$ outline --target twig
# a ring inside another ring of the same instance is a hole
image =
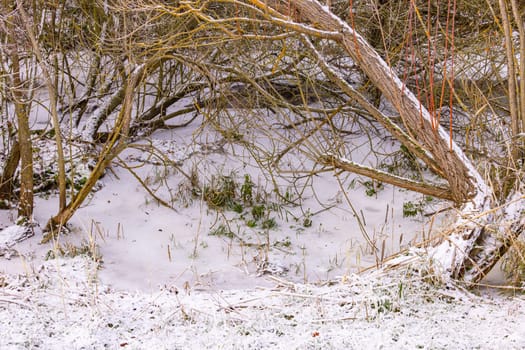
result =
[[[130,167],[118,156],[117,157],[118,161],[119,160],[120,165],[131,173],[146,191],[160,204],[166,207],[175,211],[177,211],[175,208],[165,201],[159,197],[149,188],[135,171]]]
[[[0,298],[0,302],[9,303],[15,304],[23,307],[29,309],[33,310],[35,309],[31,306],[25,303],[18,301],[4,298]]]

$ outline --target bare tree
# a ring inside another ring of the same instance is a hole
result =
[[[210,93],[218,95],[207,99],[207,111],[244,106],[265,107],[275,112],[276,107],[289,109],[298,117],[281,114],[292,130],[299,131],[299,125],[313,125],[311,131],[305,131],[278,154],[269,154],[269,158],[280,159],[283,153],[304,144],[310,151],[310,156],[321,164],[371,177],[387,183],[450,200],[462,207],[461,216],[456,226],[443,243],[432,250],[433,257],[453,277],[475,282],[482,278],[525,227],[522,210],[524,199],[518,183],[504,196],[503,202],[497,202],[493,190],[454,140],[452,132],[440,126],[440,112],[432,101],[436,93],[443,97],[447,86],[455,86],[454,78],[443,71],[439,90],[432,86],[436,69],[447,69],[447,61],[436,64],[433,56],[425,69],[430,83],[426,96],[430,101],[424,101],[411,92],[409,81],[400,79],[386,51],[383,58],[358,32],[353,19],[353,9],[346,7],[348,16],[341,11],[341,2],[324,5],[314,0],[278,0],[266,1],[248,0],[222,2],[219,6],[209,1],[203,7],[189,1],[176,8],[163,7],[156,4],[149,9],[162,8],[162,13],[178,17],[182,13],[192,13],[200,22],[203,35],[197,39],[210,45],[219,38],[221,43],[236,43],[236,48],[260,45],[252,50],[245,50],[226,64],[215,64],[207,67],[207,75],[215,79],[228,73],[234,78],[221,85],[210,84]],[[321,80],[312,77],[321,72],[332,84],[324,90],[329,91],[331,98],[340,98],[334,88],[362,110],[360,114],[373,119],[447,184],[433,184],[400,177],[351,161],[345,157],[341,147],[314,147],[325,144],[327,136],[319,133],[322,127],[334,128],[334,118],[342,109],[323,108],[315,112],[308,105],[310,101],[309,84],[315,81],[317,87],[323,86]],[[332,54],[335,49],[347,56],[340,59],[358,67],[396,111],[398,115],[390,115],[381,110],[349,82],[345,64],[339,64]],[[454,47],[449,34],[455,31],[449,28],[450,15],[456,13],[449,3],[448,7],[440,7],[438,2],[428,3],[428,20],[424,22],[418,7],[412,7],[415,21],[421,21],[422,32],[426,39],[426,51],[432,56],[437,38],[429,29],[434,4],[446,15],[446,26],[430,27],[443,38],[451,51]],[[225,124],[240,129],[237,117],[225,111],[213,120],[217,128],[226,134]],[[277,67],[287,66],[287,72],[281,76],[296,82],[282,90],[282,84],[274,74]],[[314,63],[318,69],[305,74],[306,62]],[[234,139],[243,143],[242,133],[235,133]],[[292,101],[297,96],[303,107]],[[413,57],[415,64],[422,56]],[[261,54],[269,51],[274,57]],[[378,45],[377,33],[372,33]],[[142,8],[148,8],[148,4],[141,4]],[[449,97],[455,93],[451,87]],[[406,2],[410,6],[415,6],[413,2]],[[453,105],[448,104],[451,114]],[[380,2],[385,6],[391,2]],[[339,16],[331,10],[338,10]]]
[[[23,24],[22,26],[25,30],[29,40],[28,40],[39,63],[45,82],[50,100],[50,110],[54,129],[57,148],[58,177],[59,195],[59,211],[63,210],[66,205],[66,179],[65,162],[60,125],[57,108],[57,95],[58,89],[52,78],[48,65],[44,58],[40,47],[34,32],[33,25],[26,11],[22,0],[17,0],[17,9],[20,15],[21,20]]]
[[[24,86],[21,75],[19,39],[21,35],[19,28],[17,28],[18,16],[15,9],[9,7],[5,0],[2,8],[8,10],[2,30],[4,31],[8,50],[7,56],[11,62],[10,87],[10,93],[14,106],[18,126],[18,140],[14,143],[11,156],[2,178],[9,182],[12,182],[13,171],[16,167],[19,152],[21,164],[20,199],[18,207],[18,216],[26,218],[28,220],[32,220],[33,208],[33,158],[31,135],[29,124],[29,120],[28,99],[24,92]]]

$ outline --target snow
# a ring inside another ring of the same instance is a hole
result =
[[[351,175],[341,180],[332,174],[320,173],[311,178],[267,177],[246,150],[228,144],[199,124],[202,134],[198,134],[196,125],[174,131],[157,131],[120,155],[152,191],[172,207],[160,206],[122,165],[116,161],[71,221],[71,231],[48,244],[40,244],[41,234],[17,225],[2,228],[15,220],[16,210],[0,210],[0,256],[0,295],[0,349],[48,348],[53,349],[187,349],[251,349],[438,348],[516,349],[525,347],[523,295],[510,297],[490,290],[478,290],[479,295],[466,292],[449,280],[442,280],[431,259],[441,260],[453,246],[444,244],[429,257],[428,252],[413,247],[419,242],[431,239],[440,226],[444,216],[404,218],[402,208],[405,202],[419,203],[423,197],[387,185],[368,197],[363,179]],[[278,226],[267,229],[248,227],[244,216],[250,215],[247,207],[242,214],[212,209],[189,193],[182,170],[188,174],[195,169],[202,184],[223,173],[240,182],[247,174],[276,209],[268,213]],[[372,143],[379,153],[390,154],[395,144],[361,135],[351,140],[354,149],[347,159],[375,166],[383,160],[369,149]],[[56,195],[36,198],[34,221],[44,223],[57,211]],[[371,273],[358,273],[371,266],[406,264],[406,254],[385,263],[382,258],[408,247],[411,263],[420,265],[417,273],[408,266]],[[292,151],[282,161],[295,176],[313,168],[301,153]],[[36,143],[40,148],[37,169],[53,169],[54,144],[44,139]],[[283,205],[272,194],[274,180],[282,191],[301,192],[300,207]],[[80,179],[89,173],[89,164],[78,161],[85,149],[72,149],[70,165]],[[89,141],[97,119],[112,98],[108,99],[76,133]],[[264,149],[270,142],[281,143],[277,135],[274,141],[238,126],[245,138]],[[292,23],[303,31],[310,31],[328,37],[338,37],[341,33],[317,30],[305,25]],[[220,224],[227,224],[236,237],[210,235]],[[32,118],[41,126],[46,114],[44,108],[31,110]],[[67,248],[85,246],[96,262]],[[509,216],[523,208],[523,196],[507,209]],[[441,203],[434,202],[425,207],[429,212],[441,210]],[[142,152],[149,146],[163,155],[158,157]],[[373,242],[374,248],[365,242],[364,235]],[[448,140],[445,130],[440,130],[441,137]],[[454,144],[455,149],[466,162],[466,158]],[[133,74],[139,74],[143,66],[138,66]],[[341,21],[342,29],[353,31]],[[180,105],[192,103],[181,99]],[[411,94],[411,102],[418,103]]]
[[[5,254],[9,255],[10,248],[16,245],[15,244],[24,240],[34,235],[34,231],[26,226],[20,225],[12,225],[0,231],[0,256]]]
[[[294,185],[303,190],[302,207],[285,207],[273,213],[278,224],[277,228],[262,232],[249,228],[236,214],[224,212],[219,215],[196,198],[182,205],[184,177],[174,168],[167,169],[156,157],[146,157],[139,147],[122,152],[121,158],[131,165],[142,165],[134,170],[163,199],[173,205],[174,209],[158,205],[127,170],[115,164],[101,181],[100,189],[91,196],[73,218],[70,233],[49,244],[39,245],[40,234],[11,246],[20,256],[0,261],[0,325],[0,349],[42,348],[63,349],[127,348],[132,349],[283,348],[471,348],[490,349],[499,346],[511,349],[525,347],[525,338],[519,327],[524,321],[522,297],[509,298],[498,294],[479,297],[437,280],[400,269],[400,274],[355,274],[364,268],[376,265],[382,252],[368,247],[358,226],[357,216],[363,221],[363,229],[386,256],[433,235],[429,221],[421,216],[412,219],[403,217],[401,208],[404,202],[421,200],[421,196],[387,186],[371,197],[366,195],[363,180],[350,176],[341,186],[331,173],[318,174],[313,183],[296,181]],[[199,178],[203,183],[213,175],[230,174],[240,181],[246,173],[257,186],[271,193],[267,180],[242,148],[233,146],[209,148],[217,139],[217,135],[209,132],[196,136],[194,127],[172,131],[158,131],[142,144],[153,146],[187,173],[195,166],[199,171]],[[61,247],[87,245],[102,257],[100,267],[84,256],[45,260]],[[56,198],[52,196],[36,198],[35,221],[44,223],[56,210]],[[223,216],[250,247],[234,239],[209,235]],[[353,159],[371,162],[368,137],[356,138]],[[0,225],[16,216],[13,210],[0,212]],[[305,212],[314,213],[311,227],[303,227]],[[373,145],[389,154],[389,142],[383,141]],[[44,155],[53,155],[52,142],[45,149]],[[438,201],[427,208],[430,212],[441,207]],[[11,236],[22,228],[3,229]],[[266,240],[271,244],[264,249],[256,246]],[[265,139],[246,132],[264,145]],[[301,155],[291,152],[290,158],[301,159]],[[441,218],[436,217],[434,227],[438,229]],[[345,203],[343,189],[351,200]],[[290,185],[279,179],[281,188]],[[302,160],[299,165],[304,168],[308,163]]]
[[[12,225],[0,231],[0,247],[9,247],[13,245],[18,240],[24,236],[25,232],[28,229],[24,226],[20,225]]]
[[[30,274],[18,275],[4,275],[0,280],[0,325],[0,349],[44,348],[55,349],[249,349],[332,349],[355,348],[372,349],[385,348],[408,349],[472,349],[517,349],[525,347],[525,335],[522,326],[525,321],[525,299],[521,297],[508,297],[492,294],[478,296],[447,285],[425,282],[422,278],[407,271],[394,274],[376,274],[350,275],[330,286],[303,285],[274,279],[274,286],[239,290],[217,290],[206,292],[178,289],[172,285],[151,293],[113,290],[96,279],[97,267],[90,259],[81,256],[70,259],[49,260]]]
[[[491,349],[497,347],[516,349],[525,347],[525,334],[521,329],[525,317],[523,296],[510,297],[492,292],[476,296],[436,277],[402,268],[388,272],[355,274],[364,268],[375,264],[378,252],[371,251],[364,242],[355,217],[342,199],[341,189],[332,174],[319,174],[315,183],[305,192],[302,204],[312,212],[313,227],[305,227],[285,216],[299,215],[298,208],[287,208],[287,215],[276,215],[278,229],[269,231],[267,237],[272,247],[266,251],[269,263],[259,271],[260,249],[243,246],[233,239],[208,235],[217,222],[217,215],[197,199],[185,206],[175,200],[176,210],[157,205],[125,169],[115,165],[101,181],[103,185],[74,216],[71,234],[60,236],[54,244],[38,245],[39,235],[12,246],[21,256],[8,260],[0,260],[0,325],[0,349],[48,348],[61,349],[127,348],[132,349],[235,349],[296,348],[300,349],[381,348],[468,348]],[[378,244],[385,241],[386,255],[432,234],[426,220],[402,218],[400,206],[407,200],[417,200],[417,195],[387,186],[372,198],[365,195],[362,185],[345,188],[364,221],[364,229]],[[183,168],[197,163],[202,177],[223,173],[239,177],[248,172],[255,183],[263,185],[265,180],[239,148],[205,153],[198,144],[188,147],[187,143],[199,142],[190,129],[175,132],[165,131],[155,133],[150,143]],[[121,155],[130,163],[146,164],[135,171],[167,201],[171,192],[179,193],[181,178],[174,170],[166,173],[154,158],[149,160],[136,150],[130,148]],[[99,266],[84,256],[46,260],[49,251],[57,251],[57,246],[93,242],[103,262]],[[56,197],[37,198],[35,220],[43,222],[54,213]],[[224,212],[233,225],[246,230],[243,239],[258,242],[261,236],[231,214]],[[13,226],[1,232],[20,233],[21,227]],[[290,242],[288,248],[278,242]],[[215,140],[209,133],[204,139]],[[416,264],[428,264],[423,259]]]
[[[233,212],[216,213],[199,200],[188,195],[183,176],[174,168],[166,168],[154,157],[145,157],[141,150],[131,149],[121,155],[130,165],[145,164],[135,170],[157,195],[173,205],[174,209],[159,206],[128,171],[115,164],[100,182],[101,189],[91,195],[72,220],[71,233],[59,237],[55,244],[39,245],[40,235],[17,244],[15,248],[21,257],[0,263],[0,272],[23,273],[27,264],[38,265],[49,252],[68,245],[96,245],[104,263],[100,275],[101,280],[116,289],[151,291],[168,282],[180,286],[185,285],[204,290],[218,288],[224,289],[245,288],[255,284],[268,285],[266,280],[256,277],[275,268],[281,271],[288,270],[287,277],[295,282],[318,282],[361,269],[376,263],[378,252],[373,252],[364,242],[357,223],[356,214],[364,221],[363,228],[379,247],[384,246],[384,256],[422,239],[423,232],[429,234],[428,223],[420,217],[414,219],[404,218],[401,209],[404,201],[419,201],[420,196],[387,186],[372,197],[366,196],[364,186],[357,182],[346,190],[358,212],[350,212],[337,180],[330,174],[320,174],[315,184],[296,182],[297,187],[305,186],[303,190],[302,207],[281,207],[269,213],[277,221],[277,227],[266,232],[258,228],[249,228],[243,219]],[[217,174],[230,174],[240,182],[247,173],[264,193],[273,193],[267,181],[241,149],[226,150],[219,147],[211,149],[208,144],[214,140],[212,135],[202,136],[208,140],[207,148],[194,144],[193,128],[183,131],[165,131],[154,134],[148,145],[152,145],[190,174],[193,165],[198,165],[200,180],[204,183]],[[36,198],[35,221],[46,222],[56,211],[56,197]],[[242,244],[237,240],[209,235],[225,220],[246,243]],[[313,226],[304,228],[303,221],[308,214]],[[263,250],[267,240],[270,246]],[[270,202],[277,199],[268,196]]]

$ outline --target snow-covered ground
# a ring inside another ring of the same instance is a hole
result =
[[[521,296],[509,297],[486,294],[479,296],[440,284],[432,284],[403,271],[388,275],[381,274],[350,275],[332,285],[318,286],[292,283],[275,279],[269,280],[274,287],[266,287],[199,292],[168,285],[155,292],[116,291],[98,280],[96,265],[86,257],[48,260],[35,271],[21,275],[3,275],[0,279],[0,349],[382,349],[522,349],[525,345],[525,298]]]
[[[442,207],[440,202],[426,203],[423,196],[386,185],[375,188],[364,178],[352,177],[339,181],[330,173],[322,173],[312,178],[290,182],[277,178],[282,193],[287,192],[299,205],[285,204],[274,195],[272,184],[242,148],[228,146],[204,152],[202,144],[195,140],[195,127],[183,131],[154,133],[149,143],[172,160],[181,163],[181,167],[186,174],[197,168],[200,183],[205,187],[214,176],[230,175],[240,188],[247,174],[253,183],[253,195],[260,194],[265,206],[263,217],[276,222],[270,227],[249,224],[253,207],[246,205],[239,214],[229,210],[213,210],[198,198],[191,198],[185,177],[171,166],[160,165],[157,158],[136,150],[126,151],[122,156],[129,166],[140,165],[134,171],[155,195],[173,205],[173,209],[158,204],[130,172],[116,163],[101,181],[101,189],[93,194],[76,213],[71,222],[72,233],[60,236],[54,244],[40,245],[41,233],[37,228],[33,238],[17,244],[14,249],[19,256],[0,263],[0,272],[23,272],[27,264],[36,264],[60,247],[86,245],[96,248],[104,263],[99,278],[116,289],[154,291],[163,284],[186,285],[199,290],[245,288],[258,284],[269,285],[259,276],[273,271],[297,283],[316,283],[352,273],[377,264],[392,253],[428,238],[437,231],[441,217],[424,217],[419,213],[413,217],[403,217],[404,203],[425,204],[425,211],[431,212]],[[56,195],[36,198],[35,220],[42,225],[57,211]],[[12,224],[16,211],[0,211],[0,229]],[[221,227],[226,228],[236,236],[216,234]],[[199,136],[209,143],[217,135],[211,133]]]
[[[427,349],[525,349],[524,313],[525,301],[522,295],[513,297],[484,290],[481,296],[400,270],[395,272],[355,274],[370,266],[378,266],[388,255],[435,235],[446,218],[439,216],[403,216],[404,204],[411,203],[425,212],[439,211],[444,205],[437,201],[427,202],[423,196],[386,186],[378,187],[357,177],[344,178],[340,183],[331,172],[292,182],[280,179],[281,192],[301,193],[300,207],[278,201],[268,179],[242,149],[231,146],[209,148],[195,139],[194,128],[176,132],[164,131],[153,134],[149,142],[189,174],[196,168],[201,184],[209,184],[213,176],[229,175],[241,186],[246,174],[254,184],[253,190],[264,197],[265,217],[274,221],[269,227],[249,223],[252,207],[245,205],[239,213],[229,210],[213,210],[198,198],[192,198],[180,170],[165,166],[135,148],[124,152],[121,156],[155,195],[172,205],[172,209],[159,205],[130,172],[116,162],[101,181],[99,188],[76,213],[71,223],[71,232],[48,244],[39,244],[43,234],[37,225],[34,237],[18,241],[17,234],[27,234],[12,225],[15,219],[15,210],[0,210],[0,260],[0,349],[118,349],[200,349],[204,348],[243,349],[293,348],[302,349],[422,348]],[[34,220],[42,225],[57,211],[56,195],[36,199]],[[81,247],[102,263],[96,265],[84,255],[75,256],[74,247]],[[217,135],[200,135],[209,142]]]

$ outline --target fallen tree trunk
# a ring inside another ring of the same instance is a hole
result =
[[[362,70],[398,112],[402,120],[406,133],[430,155],[433,166],[447,181],[450,198],[462,207],[459,220],[445,241],[430,251],[430,255],[443,272],[454,278],[462,279],[469,282],[479,281],[493,266],[515,238],[524,230],[525,224],[524,215],[525,197],[519,194],[519,188],[503,207],[494,208],[492,189],[485,182],[472,163],[444,129],[440,127],[437,121],[398,77],[394,71],[354,28],[331,12],[329,8],[314,0],[272,0],[268,2],[250,0],[250,3],[260,8],[273,23],[302,34],[330,40],[337,43]],[[337,167],[352,171],[363,170],[346,162],[344,158],[331,154],[321,155],[320,160]],[[336,74],[326,74],[335,84],[342,84]],[[414,186],[413,190],[420,191],[427,188]],[[367,172],[368,177],[376,177],[377,173]],[[319,64],[328,68],[328,63],[324,61]],[[373,117],[389,118],[383,115],[377,114]],[[385,125],[385,120],[378,121]],[[403,144],[408,140],[400,140]]]

